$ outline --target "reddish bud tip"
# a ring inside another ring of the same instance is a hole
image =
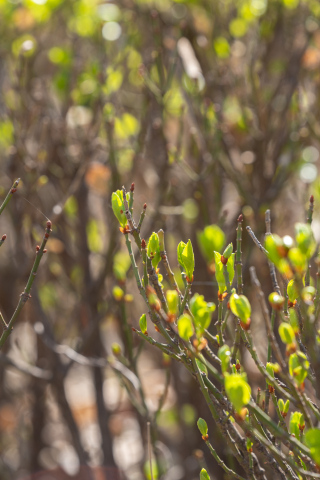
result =
[[[2,241],[5,241],[7,237],[7,236],[5,233],[2,237]]]
[[[52,223],[49,219],[49,222],[48,220],[46,225],[48,229],[51,229],[52,225]]]
[[[225,258],[222,254],[221,259],[221,263],[224,265],[226,265],[228,261],[228,258]]]
[[[146,243],[145,239],[142,239],[141,242],[141,248],[144,249],[146,248]]]
[[[44,248],[43,253],[47,253],[47,249],[45,249]]]
[[[237,220],[239,223],[243,221],[243,214],[240,214]]]
[[[47,233],[46,232],[44,236],[47,240],[49,238],[49,234]]]
[[[40,249],[39,245],[36,246],[36,251],[38,252]]]
[[[143,207],[146,211],[147,206],[146,202]]]
[[[17,188],[12,188],[11,190],[11,194],[14,194],[17,190]]]
[[[131,185],[130,190],[132,192],[134,192],[135,185],[134,181]]]
[[[135,332],[137,331],[136,328],[132,327],[132,331]]]
[[[310,203],[314,203],[314,195],[311,195],[310,198]]]
[[[123,214],[123,210],[120,210],[120,213]]]
[[[261,390],[258,386],[258,392],[261,392]]]

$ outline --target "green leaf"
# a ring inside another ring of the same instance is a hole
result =
[[[184,265],[182,257],[182,253],[186,245],[185,243],[181,241],[178,245],[177,250],[177,256],[179,264],[184,268]]]
[[[282,255],[283,242],[280,236],[276,235],[267,235],[265,239],[265,247],[268,252],[268,257],[277,267],[282,257],[281,253]]]
[[[221,261],[221,253],[214,251],[215,257],[215,274],[217,282],[219,286],[219,293],[223,293],[226,289],[225,279],[224,276],[223,269],[223,265]],[[231,285],[234,277],[234,261],[235,255],[236,254],[232,253],[228,260],[227,265],[227,269],[229,276],[230,285]]]
[[[280,295],[275,292],[274,292],[269,295],[269,302],[272,308],[277,310],[281,310],[282,306],[284,305],[285,299],[284,297]]]
[[[305,434],[305,442],[306,446],[310,449],[311,456],[317,465],[320,466],[320,429],[316,428],[315,428],[308,430]]]
[[[316,247],[316,243],[310,224],[297,223],[295,225],[296,241],[299,248],[301,252],[309,258],[314,254]]]
[[[225,243],[225,235],[223,231],[216,225],[210,225],[205,227],[203,231],[197,231],[197,239],[201,252],[208,263],[213,262],[214,258],[214,251],[220,251],[223,247]]]
[[[210,480],[210,477],[206,470],[203,467],[200,473],[200,480]]]
[[[282,413],[284,412],[284,408],[285,408],[283,399],[280,398],[278,401],[278,407],[280,412]]]
[[[194,334],[194,330],[191,317],[189,315],[185,314],[186,315],[183,315],[179,318],[177,323],[179,335],[183,340],[188,341],[193,334]]]
[[[308,360],[307,359],[306,355],[299,351],[298,352],[290,355],[289,360],[289,372],[290,376],[294,378],[295,382],[299,385],[301,385],[304,381],[307,376],[309,367],[310,365]]]
[[[273,379],[274,377],[274,369],[271,363],[269,362],[267,362],[266,367],[266,369],[269,374]],[[267,378],[267,380],[266,381],[269,386],[270,384],[270,383]]]
[[[196,332],[198,337],[202,336],[204,330],[208,328],[211,322],[211,315],[214,310],[215,312],[216,307],[214,303],[208,303],[204,300],[204,296],[197,293],[190,299],[189,305],[191,312],[194,317],[194,321]]]
[[[189,278],[190,282],[192,282],[195,263],[194,260],[194,255],[192,245],[190,239],[189,239],[185,247],[182,252],[181,256],[184,267],[188,278]]]
[[[206,374],[207,376],[208,372],[206,365],[202,362],[202,361],[197,358],[195,360],[198,367],[200,371]]]
[[[146,314],[143,314],[140,318],[139,323],[140,329],[143,334],[147,334],[147,321]]]
[[[233,314],[238,317],[239,317],[245,324],[251,315],[251,306],[248,299],[243,295],[239,295],[235,293],[231,295],[230,300],[230,308]]]
[[[218,352],[218,356],[221,361],[221,368],[223,373],[224,373],[228,370],[230,366],[231,352],[229,347],[226,344],[219,348]]]
[[[284,413],[288,413],[290,405],[290,400],[288,399],[285,404],[284,407]]]
[[[237,412],[240,413],[241,409],[250,401],[251,393],[251,389],[246,380],[245,374],[231,374],[225,373],[225,388],[227,396]]]
[[[283,342],[283,343],[290,344],[295,342],[295,335],[293,329],[290,324],[284,322],[280,324],[279,329],[279,333],[280,337]]]
[[[299,431],[300,433],[299,427],[302,414],[303,413],[297,412],[292,412],[290,417],[289,428],[290,433],[295,435],[297,439],[298,437],[299,439]]]
[[[231,242],[225,249],[223,253],[223,257],[229,259],[229,258],[231,255],[233,251],[233,245]]]
[[[114,286],[112,291],[113,297],[114,297],[116,301],[121,301],[124,296],[124,291],[118,286]]]
[[[123,200],[123,193],[121,190],[117,190],[117,191],[112,193],[112,207],[114,214],[118,220],[122,228],[126,227],[127,221],[126,217],[124,213],[125,210]]]
[[[300,331],[298,316],[294,308],[289,308],[289,319],[291,327],[292,327],[295,334],[295,335],[299,333]]]
[[[293,303],[298,297],[299,294],[297,286],[295,281],[293,280],[294,279],[290,280],[287,286],[287,292],[289,300]]]
[[[221,255],[220,253],[215,251],[214,253],[215,257],[215,275],[219,288],[219,293],[223,293],[225,291],[226,287],[225,280],[223,272],[223,265],[221,261]]]
[[[288,254],[288,257],[290,261],[296,270],[301,273],[306,270],[307,260],[307,256],[298,248],[291,248]]]
[[[157,269],[157,267],[161,259],[159,243],[159,238],[157,233],[153,232],[149,239],[147,247],[147,254],[151,259],[152,264],[155,269]]]
[[[208,429],[207,424],[205,420],[201,418],[199,418],[197,424],[198,427],[201,434],[201,435],[205,437],[208,433]]]
[[[316,293],[316,289],[312,286],[308,286],[303,288],[301,293],[301,297],[305,303],[309,305],[313,304],[313,299]]]
[[[168,307],[169,313],[176,315],[178,312],[179,300],[179,296],[177,291],[175,290],[169,290],[166,292],[166,296]]]

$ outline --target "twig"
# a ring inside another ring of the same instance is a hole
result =
[[[152,448],[150,430],[150,422],[147,422],[147,432],[148,444],[148,448],[149,462],[150,474],[151,480],[153,480],[152,460]]]
[[[4,200],[0,207],[0,215],[1,215],[6,206],[7,206],[13,195],[17,190],[18,185],[20,181],[20,178],[18,178],[13,184],[10,190]]]
[[[19,315],[21,311],[31,296],[30,293],[32,285],[35,279],[40,262],[42,257],[44,253],[46,253],[45,247],[48,239],[52,230],[51,229],[52,224],[51,221],[47,221],[45,233],[40,247],[37,247],[36,252],[36,257],[32,268],[30,274],[28,281],[24,290],[20,297],[18,304],[6,328],[3,332],[0,339],[0,351],[9,336],[13,328],[13,326]]]

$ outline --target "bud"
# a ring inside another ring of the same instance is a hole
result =
[[[148,334],[147,331],[147,323],[146,314],[144,314],[140,317],[139,324],[140,328],[142,333],[146,335]]]
[[[134,192],[135,185],[134,181],[131,185],[130,190],[132,192]]]
[[[119,344],[115,342],[115,343],[112,344],[112,352],[115,356],[119,356],[122,353],[121,348]]]
[[[238,223],[239,221],[239,223],[243,221],[243,214],[240,214],[237,220]]]
[[[125,294],[124,297],[124,301],[127,303],[132,303],[134,299],[133,295],[131,294]]]
[[[14,194],[17,190],[17,188],[12,188],[11,190],[11,194]]]
[[[146,248],[146,243],[145,239],[142,239],[141,244],[141,248],[144,249]]]
[[[233,245],[231,242],[225,249],[222,256],[226,259],[230,259],[229,258],[231,255],[233,251]],[[221,258],[222,263],[225,263],[222,260]]]
[[[44,254],[47,253],[47,249],[44,249],[43,252]]]
[[[198,427],[203,439],[208,439],[208,428],[207,424],[205,420],[201,418],[199,418],[197,424]]]
[[[49,220],[48,220],[46,225],[48,229],[51,229],[52,226],[52,222]]]
[[[175,316],[178,312],[179,298],[178,292],[175,290],[169,290],[166,292],[166,296],[169,312],[170,314],[174,314]]]
[[[284,304],[285,300],[285,298],[275,292],[274,292],[269,295],[269,302],[272,308],[279,311],[281,310]]]
[[[5,241],[7,237],[7,236],[5,233],[2,237],[2,241]]]
[[[36,247],[36,251],[37,253],[40,249],[40,247],[38,244]]]
[[[145,211],[147,208],[147,204],[145,203],[143,207]]]
[[[314,195],[311,195],[309,201],[311,202],[309,203],[314,203]]]
[[[122,300],[124,296],[124,292],[119,286],[115,286],[112,291],[113,296],[116,301],[120,301]]]

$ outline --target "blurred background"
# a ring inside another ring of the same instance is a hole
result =
[[[48,217],[53,221],[53,231],[28,302],[0,356],[0,480],[133,479],[151,478],[147,458],[147,420],[151,420],[155,478],[195,480],[205,465],[213,480],[228,478],[205,449],[195,423],[199,415],[207,419],[212,433],[215,428],[201,395],[187,372],[179,365],[165,361],[157,349],[143,343],[132,333],[132,340],[138,359],[133,366],[127,363],[124,322],[136,327],[145,308],[138,294],[124,242],[111,208],[111,192],[135,182],[134,218],[138,221],[144,202],[148,207],[141,234],[147,240],[152,232],[164,228],[171,268],[179,275],[176,254],[177,243],[192,239],[196,264],[193,292],[202,293],[207,301],[216,301],[217,291],[208,257],[202,255],[196,238],[206,225],[218,224],[225,234],[225,243],[235,240],[237,221],[240,212],[262,242],[265,230],[264,213],[270,207],[273,232],[292,234],[294,221],[304,221],[310,192],[315,195],[314,234],[320,241],[320,182],[318,177],[320,138],[320,3],[316,0],[128,0],[103,2],[96,0],[0,0],[0,193],[3,199],[16,177],[22,178],[17,192],[0,218],[0,234],[8,234],[0,253],[0,308],[6,320],[10,319],[25,285]],[[267,263],[244,230],[243,239],[245,293],[253,302],[248,275],[248,265],[256,265],[265,293],[272,292]],[[266,359],[266,334],[257,308],[251,324],[261,358]],[[243,350],[240,362],[244,364],[254,391],[265,384]],[[211,438],[218,453],[231,468],[238,468],[218,432]],[[114,286],[122,287],[126,297],[118,298]],[[150,323],[149,334],[160,339]],[[123,353],[116,352],[115,341]]]

